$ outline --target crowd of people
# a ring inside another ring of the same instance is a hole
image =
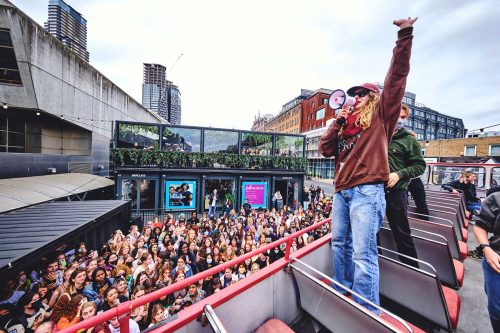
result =
[[[167,214],[163,220],[158,217],[146,222],[142,228],[132,224],[128,230],[116,230],[107,241],[97,249],[88,249],[85,243],[77,243],[71,251],[57,252],[52,257],[41,260],[40,266],[20,271],[0,286],[0,332],[50,332],[68,327],[127,301],[132,300],[240,256],[322,220],[330,215],[332,201],[325,196],[315,196],[315,200],[308,200],[304,210],[302,204],[295,207],[284,206],[279,210],[249,209],[246,205],[238,212],[233,209],[228,212],[224,210],[215,215],[191,213],[186,216],[182,213],[177,219],[171,214]],[[227,287],[265,267],[284,256],[285,243],[273,249],[254,256],[235,266],[199,281],[162,299],[133,310],[130,323],[130,332],[138,332],[171,316],[194,303]],[[311,232],[295,238],[290,251],[295,251],[328,233],[330,226],[326,224]],[[118,320],[114,319],[103,325],[94,327],[87,332],[119,332]]]

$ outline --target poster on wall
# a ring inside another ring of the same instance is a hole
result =
[[[249,200],[247,201],[251,204],[252,208],[257,208],[261,207],[266,208],[268,207],[267,203],[268,197],[267,189],[268,185],[267,182],[261,181],[250,181],[248,182],[242,182],[242,201],[244,202],[245,198]]]
[[[176,180],[165,180],[165,209],[196,209],[196,181]]]

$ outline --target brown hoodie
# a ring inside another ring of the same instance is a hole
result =
[[[388,155],[388,145],[394,131],[395,125],[399,117],[402,99],[405,91],[406,79],[409,72],[412,41],[412,26],[398,31],[398,37],[389,69],[384,82],[384,88],[379,102],[376,106],[373,113],[370,127],[362,131],[361,135],[345,160],[341,168],[338,159],[335,160],[335,192],[363,184],[388,181],[389,172]],[[327,158],[337,154],[338,133],[341,127],[334,121],[321,138],[319,144],[319,151]]]

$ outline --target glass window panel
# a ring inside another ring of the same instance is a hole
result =
[[[5,47],[0,47],[0,68],[13,69],[18,70],[17,62],[13,48]]]
[[[25,148],[23,147],[17,147],[9,146],[8,148],[8,152],[19,153],[23,153],[25,152]]]
[[[475,153],[476,147],[474,146],[466,146],[465,149],[465,154],[463,155],[468,156],[473,156],[477,155]]]
[[[9,117],[8,122],[8,131],[11,132],[15,132],[24,133],[25,131],[25,120],[16,118]]]
[[[152,125],[141,125],[135,124],[119,123],[119,129],[118,148],[127,148],[150,149],[159,149],[159,127]]]
[[[491,186],[496,186],[500,185],[500,168],[498,167],[492,169],[491,182]]]
[[[456,167],[434,166],[432,173],[432,180],[433,184],[439,185],[443,184],[448,183],[457,179],[461,171],[470,171],[475,173],[476,175],[475,185],[478,187],[484,187],[484,183],[485,169],[482,167],[470,167],[466,168],[462,167]]]
[[[23,133],[8,132],[8,145],[11,146],[24,147],[25,145],[25,134]]]
[[[272,135],[268,134],[248,133],[242,133],[242,142],[241,144],[242,154],[249,155],[271,155],[272,149]]]
[[[325,114],[325,108],[323,108],[317,111],[316,112],[316,120],[319,120],[324,118]]]
[[[211,199],[216,188],[217,194],[216,206],[217,210],[216,214],[217,216],[221,213],[220,208],[225,209],[228,208],[227,215],[229,215],[229,211],[234,208],[235,196],[235,181],[232,179],[205,179],[205,191],[203,199],[204,199],[204,206],[205,210],[208,210],[211,203]],[[226,208],[226,202],[229,207]]]
[[[137,182],[134,178],[134,180],[126,179],[122,179],[122,200],[131,200],[132,202],[131,201],[132,208],[137,208]]]
[[[5,115],[1,114],[0,115],[0,130],[2,130],[6,131],[7,129],[7,117]]]
[[[7,145],[7,132],[5,131],[0,131],[0,145]]]
[[[13,70],[7,69],[0,69],[0,83],[22,85],[22,83],[20,73],[18,70],[11,69]]]
[[[0,144],[0,152],[6,152],[7,150],[6,146],[1,146]]]
[[[239,153],[238,148],[238,132],[233,131],[215,130],[205,130],[204,139],[204,152],[234,153],[237,154]]]
[[[303,157],[303,148],[304,138],[302,137],[292,136],[276,135],[276,155],[280,156],[284,156]]]
[[[500,145],[491,145],[490,148],[490,156],[500,156]]]
[[[0,29],[0,46],[6,46],[13,47],[10,35],[8,30]]]
[[[168,127],[164,127],[163,132],[163,150],[170,151],[193,152],[200,152],[201,142],[201,129],[195,129],[175,127]]]
[[[140,185],[140,189],[139,193],[140,197],[140,208],[141,210],[146,209],[154,209],[155,207],[155,192],[156,194],[155,187],[156,182],[155,180],[147,179],[141,179],[140,181],[139,179]]]

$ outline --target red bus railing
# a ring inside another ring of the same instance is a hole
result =
[[[88,329],[116,317],[119,319],[121,332],[129,332],[129,321],[132,310],[171,294],[199,281],[224,270],[229,267],[237,265],[254,256],[272,249],[286,242],[285,256],[280,260],[285,263],[289,263],[292,242],[295,238],[324,225],[325,224],[331,222],[331,217],[296,232],[234,259],[214,267],[166,287],[155,291],[138,298],[118,305],[118,306],[72,326],[59,331],[61,333],[73,333],[83,329]],[[204,303],[198,302],[188,308],[190,314],[188,318],[183,317],[182,323],[175,323],[177,319],[167,324],[169,331],[174,330],[179,328],[190,319],[193,320],[199,316],[202,312]],[[244,279],[238,282],[238,284],[244,284],[253,285],[266,278],[269,274],[262,274],[256,279]],[[220,297],[217,302],[211,304],[214,306],[220,304],[227,300],[229,297]],[[161,327],[150,332],[156,332],[165,331],[166,327]],[[181,313],[186,310],[181,310]],[[256,275],[261,272],[257,272]]]

